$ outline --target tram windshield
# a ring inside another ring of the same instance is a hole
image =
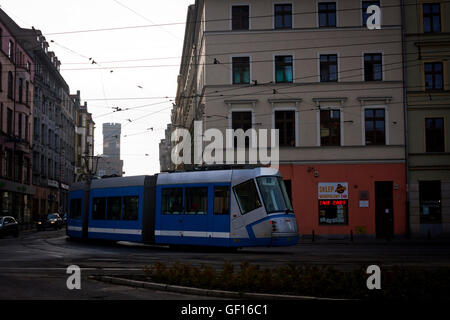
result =
[[[284,212],[288,213],[293,212],[291,202],[288,196],[284,182],[281,177],[273,176],[267,176],[265,177],[258,177],[257,180],[258,184],[263,200],[267,213],[280,212]]]

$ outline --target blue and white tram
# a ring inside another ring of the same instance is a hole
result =
[[[162,173],[152,176],[123,177],[92,180],[90,185],[86,182],[77,183],[71,186],[69,198],[69,214],[67,231],[68,237],[88,239],[122,240],[152,244],[186,245],[234,247],[255,246],[284,246],[297,244],[298,238],[298,230],[295,216],[281,176],[277,170],[270,168],[257,168],[253,169],[240,169]]]

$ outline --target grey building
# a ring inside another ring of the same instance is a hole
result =
[[[95,173],[95,166],[96,162],[94,156],[94,136],[95,122],[93,121],[92,114],[88,112],[87,102],[81,103],[81,95],[79,89],[76,94],[70,95],[74,102],[75,114],[75,147],[74,151],[75,163],[75,181],[79,181],[86,180],[91,174]]]
[[[35,87],[34,96],[33,132],[33,184],[36,188],[36,193],[33,200],[33,216],[54,212],[67,213],[68,190],[70,185],[74,182],[75,142],[75,113],[74,102],[70,95],[69,86],[61,75],[59,70],[61,64],[54,52],[49,51],[49,45],[41,31],[33,29],[18,29],[21,36],[19,41],[32,57],[35,63],[34,76]]]
[[[120,147],[121,123],[103,123],[103,154],[98,160],[97,175],[101,177],[102,176],[108,176],[113,175],[122,176],[123,172],[123,160],[120,159]]]

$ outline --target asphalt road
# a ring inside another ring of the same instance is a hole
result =
[[[144,266],[160,261],[165,263],[186,262],[196,265],[210,265],[220,268],[226,260],[236,265],[245,261],[263,266],[273,266],[287,263],[317,265],[330,265],[342,269],[349,269],[376,264],[381,267],[394,265],[413,266],[425,268],[450,267],[450,242],[422,241],[375,241],[351,243],[345,240],[339,241],[305,241],[293,247],[275,248],[249,248],[241,249],[236,252],[228,252],[221,250],[175,249],[162,246],[147,246],[124,243],[87,243],[70,241],[66,238],[65,230],[40,232],[32,231],[24,232],[17,238],[0,238],[0,299],[87,299],[91,300],[114,299],[159,299],[164,300],[207,299],[204,297],[157,291],[107,284],[90,279],[89,275],[142,274]],[[81,269],[81,290],[67,290],[66,281],[69,276],[66,272],[68,265],[78,265]]]

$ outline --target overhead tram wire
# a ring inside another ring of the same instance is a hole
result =
[[[177,56],[175,57],[156,57],[152,58],[130,59],[119,60],[103,61],[99,62],[105,64],[112,63],[120,63],[142,61],[162,60],[179,59],[184,58],[188,58],[191,56]],[[216,43],[212,43],[208,45],[209,47],[216,46],[224,46],[232,44],[246,44],[263,43],[267,43],[267,39],[263,41],[250,41],[232,42]],[[318,40],[326,40],[330,37],[314,37],[314,39],[308,38],[289,38],[289,41]],[[351,38],[349,39],[362,38],[367,39],[367,34],[359,36],[338,36],[333,39],[342,39]],[[378,37],[384,37],[382,38],[391,37],[399,37],[396,35],[375,34],[371,35],[371,39]],[[88,62],[65,62],[64,64],[68,65],[73,64],[91,64]],[[277,40],[271,40],[270,43],[277,42],[286,42],[286,39],[281,39]],[[238,54],[243,52],[238,51],[236,52],[229,52],[226,54]],[[201,56],[216,56],[220,54],[211,54],[209,55],[198,55]],[[358,31],[364,32],[368,33],[366,29],[362,30],[355,30]],[[304,49],[302,48],[292,48],[293,50],[298,49]],[[409,41],[414,41],[412,40],[406,40]]]
[[[341,45],[333,45],[317,46],[305,47],[283,48],[273,49],[257,50],[247,51],[229,52],[225,52],[210,54],[206,54],[202,56],[208,57],[212,57],[214,58],[213,62],[197,64],[200,66],[220,64],[232,64],[232,62],[223,62],[218,60],[217,57],[222,56],[226,56],[238,54],[240,55],[247,54],[263,53],[274,52],[282,52],[297,50],[316,50],[332,48],[341,48],[352,47],[356,45],[360,46],[369,45],[375,45],[394,44],[399,42],[398,39],[393,41],[382,41],[376,42],[372,41],[363,43],[356,43]],[[181,64],[169,65],[149,65],[127,66],[113,66],[103,67],[99,69],[116,69],[139,68],[146,68],[169,67],[179,67],[183,65],[182,62]],[[99,68],[66,68],[61,70],[68,71],[75,71],[94,70]],[[292,59],[297,61],[308,60],[315,60],[320,59],[317,57],[313,57],[309,58],[298,58]],[[252,63],[269,62],[273,61],[273,59],[259,60],[252,61]],[[357,55],[355,56],[340,56],[340,58],[361,57],[361,55]],[[384,54],[387,55],[400,55],[403,53],[394,53],[392,54]],[[443,51],[433,51],[433,53],[438,53]],[[221,63],[214,63],[215,60],[219,61]],[[415,53],[408,53],[411,54],[417,54]],[[442,52],[448,52],[447,50]],[[185,64],[189,65],[190,63]],[[450,41],[450,35],[449,38]]]
[[[197,21],[189,22],[178,22],[166,23],[143,25],[128,26],[118,27],[102,28],[68,31],[54,32],[43,34],[46,35],[60,35],[81,33],[98,32],[108,31],[123,30],[143,28],[157,27],[161,27],[177,25],[181,25],[190,23],[194,24],[227,21],[231,21],[233,18],[219,18],[217,19],[209,19]],[[416,6],[416,2],[412,4],[405,4],[385,5],[381,6],[381,9],[393,8],[397,7]],[[336,8],[336,13],[341,12],[356,11],[361,12],[361,7],[359,6],[357,7],[340,9]],[[320,13],[316,10],[312,11],[306,12],[293,12],[291,16],[316,14]],[[274,17],[274,13],[269,15],[249,16],[249,19],[253,19],[268,18]],[[439,3],[449,3],[450,0],[444,0]],[[360,25],[357,27],[361,27]]]
[[[387,87],[370,88],[366,90],[380,90],[397,89],[401,89],[403,86],[398,87],[391,86]],[[262,92],[264,92],[263,95],[269,94],[271,89],[269,87],[269,93],[266,93],[266,90],[260,91],[256,93],[246,94],[247,95],[261,95]],[[164,109],[148,114],[134,120],[139,120],[147,117],[156,113],[163,111]],[[327,92],[332,92],[347,91],[350,89],[347,88],[343,89],[327,90]],[[362,70],[365,68],[358,68],[353,70],[345,70],[340,72],[340,73],[358,70]],[[204,123],[219,121],[224,121],[221,119],[217,120],[204,120]],[[390,71],[402,68],[402,66],[398,67],[395,67],[383,71]],[[345,77],[341,77],[338,79],[351,78],[355,77],[359,75],[353,75]],[[315,92],[323,92],[323,90],[317,90],[313,91],[309,90],[308,93]],[[223,96],[221,96],[215,99],[211,101],[219,100],[223,99]],[[242,94],[237,94],[233,97],[240,97],[245,96]],[[298,93],[305,93],[302,91],[297,92],[289,92],[289,94]],[[318,110],[318,107],[316,105],[315,109],[305,110],[306,111]],[[289,87],[286,86],[278,89],[285,89]],[[310,77],[316,77],[319,75],[307,76]],[[134,121],[125,123],[124,126]],[[398,62],[394,64],[402,63],[403,62]],[[420,90],[423,86],[419,86]],[[296,78],[297,80],[302,78]],[[285,93],[279,93],[282,95]],[[346,107],[350,107],[348,104]],[[272,113],[268,114],[272,116]],[[335,82],[338,83],[340,82]],[[291,87],[293,86],[288,86]]]
[[[126,9],[132,12],[136,15],[140,17],[150,23],[155,24],[154,22],[145,16],[141,14],[133,9],[125,5],[117,0],[112,0],[116,3]],[[183,40],[168,30],[164,29],[166,28],[161,27],[160,29],[164,31],[174,37],[179,40]]]
[[[251,84],[235,86],[235,85],[231,88],[221,90],[217,90],[210,94],[206,94],[200,95],[203,97],[216,98],[219,100],[225,97],[239,97],[257,94],[268,90],[269,92],[273,89],[271,88],[261,91],[255,93],[243,94],[222,95],[221,93],[245,89],[250,87],[261,86],[261,87],[266,86],[278,86],[278,84],[272,81],[261,83],[257,85]],[[146,100],[159,99],[167,99],[172,102],[176,97],[162,96],[153,96],[151,97],[131,97],[109,98],[109,100],[125,100],[142,99]],[[277,91],[278,90],[283,90],[289,88],[302,86],[304,84],[297,82],[293,82],[295,83],[286,84],[282,87],[278,87]],[[319,76],[319,74],[315,74],[313,75],[304,76],[295,78],[292,80],[302,80],[310,78],[314,78]],[[365,68],[359,66],[358,68],[339,71],[337,72],[340,74],[347,72],[362,70]],[[415,62],[416,62],[414,65],[410,64],[409,67],[413,67],[415,65],[419,65],[423,63],[422,61],[417,61],[417,59],[413,59],[406,62]],[[97,101],[105,100],[102,98],[86,98],[82,100],[91,101]],[[338,81],[347,78],[357,77],[359,75],[352,75],[347,77],[339,77]],[[403,63],[401,61],[388,64],[384,64],[383,66],[393,65]],[[230,86],[230,84],[228,83],[217,85],[218,86]],[[313,83],[307,83],[306,85],[320,84],[320,82],[315,82]],[[387,89],[393,87],[382,87],[379,89]],[[317,91],[309,91],[312,92],[321,92],[324,90],[319,90]],[[398,69],[403,67],[402,67],[388,69],[393,70]],[[184,97],[186,98],[194,97],[189,95]],[[417,86],[420,90],[423,86]],[[339,84],[340,81],[336,82],[332,82]],[[138,107],[143,107],[148,105],[140,106]],[[341,91],[339,90],[332,90],[335,91]],[[348,82],[345,84],[349,84]]]

